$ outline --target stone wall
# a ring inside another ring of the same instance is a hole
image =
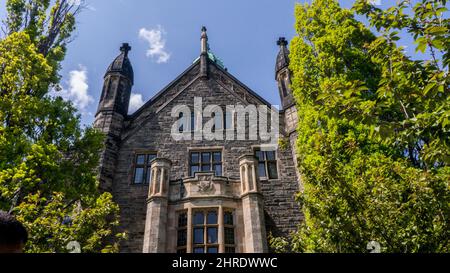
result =
[[[121,229],[128,231],[129,239],[121,245],[121,252],[142,252],[148,190],[148,185],[136,185],[132,183],[134,157],[136,153],[145,152],[157,152],[158,157],[166,158],[172,160],[172,168],[170,172],[170,181],[177,181],[188,176],[188,169],[189,151],[204,148],[211,148],[221,150],[223,158],[223,176],[239,180],[239,157],[245,154],[252,154],[254,148],[260,145],[260,141],[204,141],[185,141],[175,142],[171,136],[171,127],[175,120],[171,115],[172,108],[178,104],[189,105],[193,110],[194,96],[203,97],[203,108],[208,104],[214,104],[223,106],[258,102],[258,98],[252,96],[225,74],[218,70],[214,65],[210,65],[211,75],[209,79],[195,78],[198,67],[192,67],[193,73],[188,73],[174,84],[167,90],[162,102],[158,101],[150,104],[137,116],[128,122],[128,131],[123,132],[113,183],[113,193],[115,200],[121,208]],[[279,179],[261,181],[261,189],[263,194],[266,224],[268,232],[272,231],[276,235],[287,235],[295,229],[301,218],[301,214],[294,198],[299,189],[291,149],[277,151]],[[247,98],[243,98],[241,94],[246,94]],[[224,82],[232,84],[227,86]]]

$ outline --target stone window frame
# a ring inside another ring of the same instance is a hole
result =
[[[203,253],[209,253],[207,249],[214,248],[218,251],[214,253],[219,253],[220,249],[219,236],[219,232],[220,226],[219,219],[220,215],[218,207],[211,207],[209,208],[197,208],[193,209],[191,214],[192,220],[192,238],[188,238],[188,240],[191,240],[192,248],[192,253],[198,253],[194,251],[197,248],[203,248]],[[199,244],[195,244],[195,229],[203,229],[203,243]],[[208,234],[209,229],[213,229],[216,228],[216,242],[208,242],[209,232]],[[199,212],[203,214],[203,223],[198,224],[194,223],[195,214]],[[210,212],[214,212],[216,215],[216,219],[215,223],[208,223],[208,217]]]
[[[227,253],[236,253],[236,215],[235,210],[228,208],[224,208],[223,211],[222,215],[223,221],[223,236],[224,252]],[[227,244],[226,238],[227,234],[226,233],[226,229],[232,229],[233,231],[233,244]],[[225,223],[225,214],[227,213],[231,213],[232,215],[232,224],[229,224]]]
[[[275,149],[274,147],[273,151],[275,155],[275,160],[270,160],[258,161],[257,169],[258,175],[259,173],[259,163],[264,162],[265,166],[265,170],[266,176],[263,177],[259,176],[260,180],[264,181],[279,180],[280,178],[279,163],[280,159],[279,154],[279,149]],[[277,164],[276,165],[276,171],[277,177],[275,178],[270,178],[268,172],[268,164],[269,162]],[[260,146],[254,145],[256,146],[252,146],[253,154],[256,158],[256,152],[261,150],[262,147]]]
[[[211,155],[210,164],[212,169],[209,171],[201,171],[201,170],[197,172],[196,173],[209,172],[215,172],[213,167],[214,163],[212,154],[215,152],[220,152],[221,154],[221,160],[220,162],[222,170],[221,171],[222,174],[221,177],[225,177],[224,168],[224,156],[225,156],[224,152],[225,150],[223,146],[212,146],[208,147],[188,147],[187,155],[187,168],[186,177],[195,177],[195,173],[193,174],[191,174],[191,153],[199,153],[199,159],[201,162],[201,154],[209,152]],[[201,168],[201,165],[198,166]]]
[[[187,250],[190,238],[188,238],[189,222],[188,217],[189,219],[189,211],[187,210],[181,210],[176,213],[177,217],[176,216],[177,222],[176,221],[177,227],[177,238],[176,245],[177,253],[181,254],[182,253],[187,253]],[[178,244],[179,240],[180,232],[185,232],[185,245],[180,245]],[[186,218],[186,222],[184,226],[180,226],[180,218],[184,214]]]
[[[207,223],[207,212],[214,210],[217,212],[217,224],[205,225],[201,226],[205,228],[204,233],[204,240],[207,239],[207,227],[217,227],[217,243],[208,244],[205,240],[203,246],[207,251],[207,247],[213,247],[217,246],[218,253],[237,253],[237,248],[238,244],[237,237],[237,230],[236,226],[237,222],[237,208],[233,207],[214,206],[198,207],[190,207],[186,209],[181,209],[176,212],[176,233],[175,246],[176,252],[180,254],[187,253],[194,253],[195,244],[194,243],[194,229],[196,225],[194,223],[194,214],[198,211],[203,211],[205,216],[204,221],[205,224]],[[225,228],[233,228],[233,234],[234,244],[225,244]],[[178,235],[180,230],[186,230],[186,246],[178,246]],[[186,214],[187,218],[186,217],[187,226],[179,227],[179,215]],[[225,213],[231,213],[233,224],[225,224]]]
[[[133,158],[130,178],[129,185],[138,186],[148,186],[151,184],[149,180],[152,178],[146,174],[151,167],[151,161],[154,159],[150,160],[149,159],[150,154],[156,156],[153,158],[158,158],[158,152],[151,150],[135,150],[133,154]],[[138,168],[140,167],[144,168],[144,176],[143,174],[144,179],[142,183],[135,183],[136,169]],[[137,164],[137,157],[143,155],[145,155],[145,160],[144,164]]]

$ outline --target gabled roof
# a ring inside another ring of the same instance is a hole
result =
[[[200,63],[200,59],[198,59],[189,67],[174,80],[165,87],[144,104],[144,105],[135,112],[128,116],[128,120],[133,120],[139,116],[145,109],[149,107],[156,102],[168,92],[173,86],[193,69]],[[215,62],[209,61],[209,65],[214,65],[218,70],[237,84],[258,100],[263,104],[268,106],[270,109],[271,104],[250,88],[240,81],[225,69],[221,66]]]
[[[235,77],[230,73],[229,74],[228,70],[223,68],[215,63],[213,63],[220,71],[230,78],[249,93],[255,97],[259,100],[270,108],[273,105],[267,101],[263,98],[257,93],[251,89]]]
[[[201,51],[200,58],[196,59],[193,64],[189,67],[174,80],[161,90],[134,113],[128,116],[127,120],[132,122],[135,120],[148,108],[160,100],[163,96],[167,95],[168,100],[164,100],[163,104],[158,105],[158,109],[154,112],[159,112],[180,94],[184,92],[187,88],[197,80],[208,76],[209,65],[213,65],[216,69],[232,82],[249,94],[262,104],[267,105],[270,109],[272,105],[228,72],[228,71],[224,66],[221,60],[210,51],[208,41],[208,37],[206,27],[202,27],[201,44]],[[176,90],[176,93],[167,94],[172,88],[176,88],[179,83],[184,77],[188,77],[189,74],[189,82],[183,83],[183,86]],[[233,88],[228,88],[224,86],[227,91],[238,97],[239,99],[244,100],[244,98],[239,98],[237,94]],[[199,65],[199,71],[193,71]],[[240,92],[240,93],[242,97],[242,92]]]
[[[157,93],[149,100],[137,110],[132,114],[127,117],[131,120],[137,117],[143,110],[150,106],[155,102],[163,95],[173,86],[182,78],[192,70],[195,66],[199,64],[200,60],[198,59],[190,66],[170,83]]]

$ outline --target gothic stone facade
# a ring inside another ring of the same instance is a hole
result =
[[[277,113],[280,119],[280,137],[289,140],[287,145],[272,152],[261,151],[262,140],[174,140],[171,133],[173,124],[177,124],[178,118],[172,117],[171,112],[176,105],[186,105],[194,109],[194,97],[201,97],[203,105],[219,105],[225,109],[225,105],[266,105],[270,110],[270,105],[263,99],[230,74],[208,49],[206,29],[202,28],[201,55],[187,70],[132,115],[127,114],[133,80],[133,71],[128,55],[130,48],[126,43],[122,46],[121,53],[108,68],[94,126],[106,134],[105,148],[102,154],[99,174],[102,190],[111,192],[121,211],[121,230],[127,231],[129,239],[121,244],[121,252],[142,252],[146,253],[167,252],[221,252],[268,252],[267,237],[269,232],[276,236],[288,236],[290,232],[295,230],[302,218],[294,196],[300,189],[299,179],[294,152],[296,113],[289,85],[290,78],[287,42],[281,38],[278,43],[280,48],[276,64],[276,73],[283,109]]]

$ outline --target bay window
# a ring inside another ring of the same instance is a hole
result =
[[[186,211],[182,211],[178,213],[177,242],[177,253],[187,253],[189,248],[192,253],[219,253],[221,249],[226,253],[235,253],[235,237],[234,214],[232,210],[215,208],[202,208],[200,209],[193,209],[190,214]],[[191,218],[191,226],[188,226],[188,218]],[[192,234],[190,239],[187,234]],[[220,221],[220,217],[222,217],[222,221]],[[189,228],[191,232],[187,232]]]

